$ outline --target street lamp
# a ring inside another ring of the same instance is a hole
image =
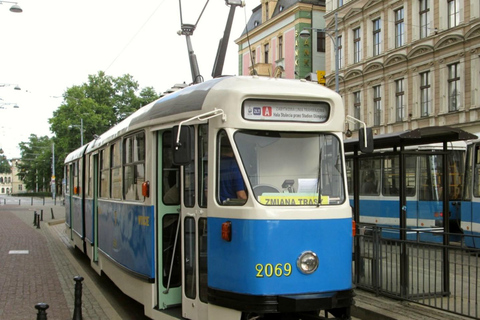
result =
[[[0,83],[0,87],[13,86],[14,84],[4,83]],[[14,91],[15,90],[21,90],[21,86],[20,88],[18,84],[15,84]],[[1,0],[0,2],[1,4]]]
[[[81,120],[81,124],[79,125],[69,125],[68,128],[71,129],[75,127],[80,128],[81,136],[81,146],[83,146],[83,137],[84,133],[83,126],[83,118],[79,119]]]
[[[0,109],[6,109],[6,106],[9,105],[13,105],[13,108],[18,108],[20,107],[16,104],[18,103],[4,103],[0,102]]]
[[[15,13],[19,13],[23,12],[22,8],[16,3],[18,2],[4,1],[0,1],[0,4],[6,3],[10,3],[13,4],[11,8],[10,7],[10,11]]]
[[[300,37],[304,39],[310,37],[310,32],[307,30],[311,30],[317,32],[323,32],[329,36],[333,43],[333,45],[335,53],[335,90],[338,94],[339,92],[339,63],[338,40],[338,15],[336,11],[335,14],[335,29],[333,30],[329,29],[325,29],[305,28],[299,33]],[[331,32],[334,32],[334,36],[332,36]]]

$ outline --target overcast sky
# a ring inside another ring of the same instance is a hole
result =
[[[9,12],[10,3],[0,4],[0,99],[0,103],[16,103],[20,108],[15,108],[11,105],[3,105],[8,109],[0,109],[0,146],[8,158],[19,157],[18,142],[27,141],[31,133],[51,136],[47,120],[62,102],[61,96],[67,88],[87,82],[88,76],[101,70],[114,77],[130,74],[139,84],[141,88],[150,86],[160,93],[177,83],[192,82],[185,37],[177,35],[180,25],[179,0],[137,0],[133,1],[115,0],[19,0],[18,4],[23,10],[22,14]],[[219,39],[222,37],[229,10],[224,0],[210,0],[198,24],[192,39],[193,48],[197,56],[200,72],[206,80],[210,79]],[[236,8],[234,23],[231,34],[223,74],[238,74],[238,48],[234,42],[241,34],[253,8],[260,4],[260,0],[246,0],[246,8]],[[207,0],[182,0],[183,22],[195,24]],[[19,85],[22,90],[14,90],[14,85]],[[2,88],[1,84],[14,84]]]

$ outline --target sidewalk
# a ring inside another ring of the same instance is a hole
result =
[[[77,260],[73,257],[64,233],[64,226],[65,208],[59,205],[53,206],[35,206],[4,205],[2,200],[0,206],[0,282],[0,319],[36,319],[37,312],[35,305],[42,302],[48,304],[47,316],[49,320],[56,319],[72,319],[74,308],[74,291],[75,285],[74,276],[81,275],[85,279],[82,283],[82,311],[83,319],[122,319],[100,292],[92,279],[85,272]],[[40,213],[43,208],[43,219],[38,230],[33,224],[34,212]],[[52,218],[52,208],[55,219]]]
[[[103,278],[96,275],[82,256],[72,248],[65,233],[65,208],[60,203],[43,205],[41,200],[31,206],[29,201],[21,202],[29,205],[18,205],[18,201],[10,203],[0,200],[0,320],[13,320],[36,319],[37,312],[35,305],[42,302],[49,304],[46,317],[50,320],[62,320],[73,319],[75,276],[85,277],[82,283],[82,314],[84,320],[113,319],[144,319],[141,307],[135,306],[133,301],[122,298],[118,292],[105,292],[105,283]],[[413,303],[399,301],[382,297],[378,297],[371,293],[357,289],[355,300],[356,304],[352,309],[352,315],[354,319],[392,320],[447,319],[457,320],[470,319]],[[40,213],[43,208],[43,219],[39,229],[33,226],[34,212]]]

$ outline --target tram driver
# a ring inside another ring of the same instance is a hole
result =
[[[221,149],[220,170],[220,183],[219,190],[220,194],[219,197],[222,204],[226,202],[225,201],[234,199],[245,200],[247,199],[247,195],[245,189],[245,184],[243,179],[237,162],[234,156],[233,149],[229,142],[225,143],[226,142],[222,139]]]

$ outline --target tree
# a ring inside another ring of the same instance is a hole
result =
[[[128,74],[117,78],[111,77],[101,71],[94,75],[88,75],[88,82],[68,88],[63,95],[63,102],[53,114],[53,118],[49,118],[50,130],[54,133],[55,157],[60,160],[56,163],[55,170],[59,178],[63,178],[63,161],[67,154],[80,147],[82,131],[80,127],[83,122],[83,140],[85,144],[93,140],[96,135],[100,135],[111,127],[118,123],[143,106],[159,98],[158,94],[150,86],[139,91],[139,84]]]
[[[5,155],[1,154],[0,155],[0,173],[11,173],[11,167],[10,163],[7,159]]]
[[[20,142],[21,160],[17,165],[18,167],[18,175],[25,185],[26,190],[45,191],[50,191],[50,185],[52,173],[52,146],[53,140],[46,136],[40,137],[33,134],[31,134],[28,142]]]

